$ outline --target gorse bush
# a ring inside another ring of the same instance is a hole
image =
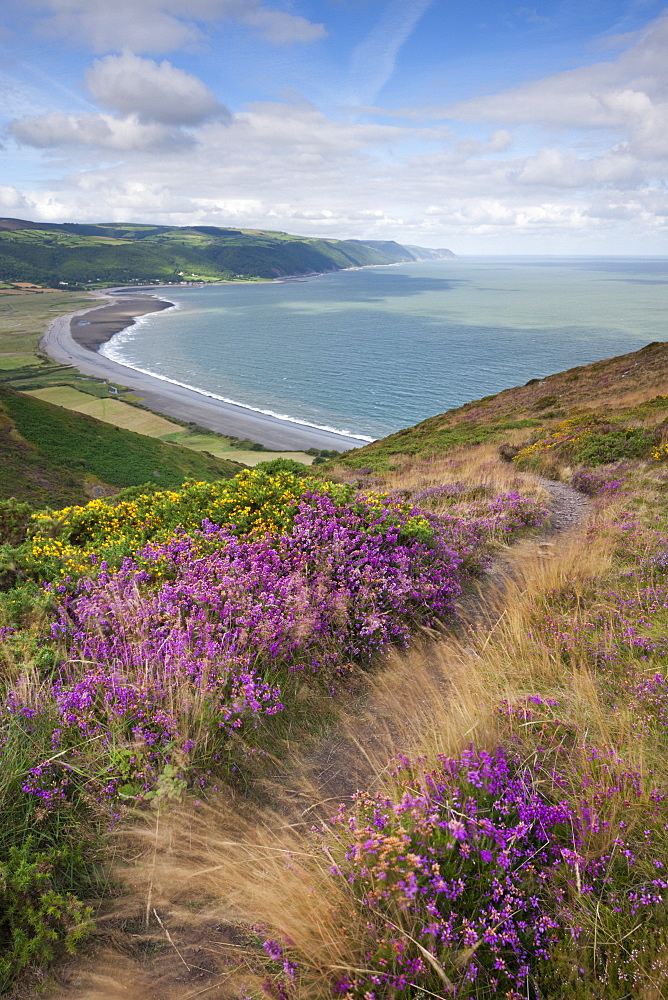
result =
[[[551,472],[560,464],[578,463],[587,466],[610,464],[626,460],[650,457],[656,450],[661,434],[656,429],[636,428],[609,422],[596,415],[584,414],[563,420],[551,429],[540,432],[537,437],[522,447],[512,459],[519,468]]]
[[[588,433],[579,444],[574,454],[575,460],[584,464],[593,466],[617,462],[624,459],[648,457],[656,447],[657,441],[657,432],[653,430],[609,427],[598,433]]]
[[[72,953],[76,947],[92,930],[92,910],[81,903],[74,894],[60,891],[54,887],[54,870],[62,860],[59,850],[36,851],[29,840],[20,847],[10,847],[5,857],[0,854],[0,992],[4,992],[27,966],[36,964],[43,965],[64,951]]]

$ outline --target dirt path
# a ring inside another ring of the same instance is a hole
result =
[[[405,719],[401,718],[401,693],[389,696],[391,704],[382,704],[387,695],[379,694],[374,701],[374,695],[363,695],[356,706],[351,704],[346,715],[353,725],[337,727],[337,733],[328,736],[307,760],[308,774],[297,794],[323,804],[324,809],[315,811],[328,815],[332,803],[350,799],[358,788],[369,788],[374,780],[380,762],[390,743],[397,751],[401,751],[402,738],[408,738]],[[522,556],[535,555],[545,559],[553,557],[553,551],[562,539],[580,526],[586,517],[589,507],[588,497],[566,484],[541,478],[540,483],[551,496],[550,514],[543,529],[539,534],[505,550],[485,573],[475,589],[464,594],[458,603],[454,628],[450,625],[443,635],[454,635],[459,645],[468,632],[478,635],[493,628],[499,613],[499,604]],[[434,642],[427,641],[423,647],[424,655],[429,656],[441,643],[442,637],[436,637]],[[289,796],[290,775],[277,776],[277,785],[283,785],[284,796]],[[441,664],[434,662],[434,676],[442,669]],[[464,646],[464,652],[474,655],[474,649]],[[410,684],[410,678],[403,678],[403,683]]]
[[[546,531],[546,537],[557,537],[571,531],[580,526],[587,514],[590,502],[586,496],[567,484],[541,478],[540,483],[550,494],[552,499],[551,510]]]
[[[498,616],[505,589],[524,557],[549,559],[563,540],[583,523],[589,509],[588,499],[566,484],[540,480],[551,498],[551,512],[543,531],[504,551],[481,579],[477,591],[467,594],[460,603],[454,629],[426,637],[421,649],[425,656],[433,656],[433,675],[422,707],[407,657],[399,653],[389,659],[387,669],[378,673],[383,683],[377,688],[371,686],[351,700],[338,724],[292,766],[277,766],[264,791],[289,824],[298,816],[306,825],[334,814],[338,803],[350,798],[357,788],[373,789],[392,754],[406,748],[429,717],[432,697],[450,698],[447,655],[459,658],[477,655],[466,646],[467,629],[480,638]],[[215,917],[198,914],[164,896],[146,901],[146,879],[125,899],[126,917],[121,916],[118,906],[101,925],[102,950],[58,969],[59,985],[50,995],[51,1000],[121,1000],[228,1000],[239,993],[240,981],[234,958],[243,952],[244,931],[219,912]]]

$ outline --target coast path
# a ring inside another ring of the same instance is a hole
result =
[[[461,669],[463,659],[476,655],[465,638],[469,634],[491,634],[513,598],[509,595],[524,577],[527,560],[539,562],[556,558],[561,550],[573,541],[588,516],[591,503],[587,497],[566,483],[535,477],[549,495],[549,514],[539,534],[516,543],[498,555],[483,575],[476,589],[464,594],[458,603],[454,631],[424,642],[412,653],[390,656],[390,668],[380,674],[377,691],[364,691],[358,706],[351,703],[346,713],[347,720],[323,740],[321,745],[301,766],[308,771],[308,780],[303,783],[314,802],[331,803],[350,799],[358,788],[370,788],[389,757],[405,751],[406,728],[395,726],[421,699],[411,672],[412,655],[416,662],[415,676],[426,678],[421,658],[426,662],[427,690],[431,682],[438,689]],[[424,723],[424,712],[418,706],[410,728],[413,742]],[[289,786],[288,774],[279,776],[278,785]],[[325,819],[329,814],[329,806],[320,816]],[[305,796],[303,787],[295,796]]]
[[[471,647],[470,628],[480,637],[493,632],[511,603],[516,602],[533,570],[580,549],[590,507],[589,499],[569,485],[537,477],[550,496],[550,513],[542,531],[511,546],[486,570],[479,592],[470,594],[459,604],[456,629],[439,636],[434,634],[409,649],[389,654],[384,670],[348,702],[319,744],[286,760],[276,757],[277,770],[265,782],[259,799],[269,797],[275,811],[264,811],[256,798],[222,798],[200,818],[190,811],[176,811],[175,818],[148,816],[141,835],[132,842],[138,858],[135,873],[127,873],[126,894],[100,922],[100,950],[59,969],[61,986],[51,993],[53,1000],[230,1000],[246,995],[243,960],[246,928],[231,917],[224,896],[216,904],[193,889],[201,866],[212,872],[221,855],[243,843],[250,869],[267,869],[267,884],[271,893],[271,855],[283,842],[264,830],[308,828],[334,814],[338,803],[349,800],[356,788],[377,789],[393,755],[413,752],[426,734],[443,725],[447,716],[442,707],[453,700],[453,681],[467,674],[480,653]],[[242,881],[245,869],[241,863],[238,877]]]
[[[97,348],[115,331],[133,323],[133,318],[166,307],[157,303],[166,302],[155,295],[104,295],[95,295],[106,300],[90,308],[55,318],[50,324],[40,341],[40,348],[54,361],[75,367],[86,375],[105,379],[128,387],[147,408],[162,415],[193,423],[219,433],[253,441],[278,451],[304,451],[310,448],[343,452],[364,445],[367,441],[268,415],[144,373],[110,360],[97,352]],[[108,333],[105,337],[94,317],[106,309],[104,323]],[[85,316],[89,324],[79,328],[74,325]],[[113,315],[115,311],[117,329],[113,330]],[[126,320],[118,326],[119,317]]]

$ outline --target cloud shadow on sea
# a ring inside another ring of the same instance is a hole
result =
[[[396,298],[411,297],[427,293],[445,293],[463,287],[469,287],[474,283],[468,278],[436,278],[425,276],[415,276],[393,270],[389,272],[380,272],[364,271],[364,287],[355,285],[354,280],[347,282],[345,291],[349,300],[368,303],[381,302],[388,298]]]

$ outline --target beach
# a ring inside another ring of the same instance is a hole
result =
[[[133,369],[113,361],[98,353],[101,346],[117,333],[131,325],[135,318],[171,307],[172,303],[159,297],[153,292],[149,294],[136,289],[114,289],[104,293],[95,293],[94,297],[105,301],[88,309],[53,319],[40,341],[40,349],[55,361],[76,367],[85,375],[102,378],[127,387],[143,405],[157,413],[241,439],[248,439],[278,451],[302,451],[312,448],[343,451],[364,445],[367,441],[328,431],[261,413],[244,406],[226,402],[206,394]]]

